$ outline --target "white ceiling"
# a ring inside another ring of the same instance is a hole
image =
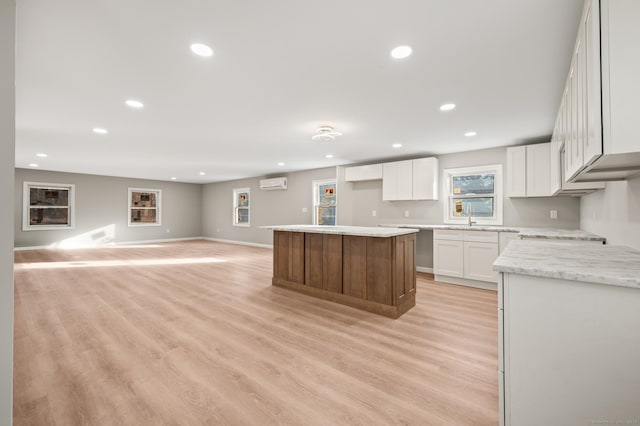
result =
[[[119,176],[202,183],[395,157],[437,154],[516,144],[551,134],[577,28],[582,0],[421,0],[410,1],[350,0],[303,1],[299,0],[193,0],[171,1],[129,0],[22,0],[18,2],[16,167],[38,162],[40,169]],[[328,123],[345,134],[332,143],[311,141],[316,126]],[[196,41],[210,45],[216,53],[211,59],[194,56],[188,46]],[[414,54],[405,60],[391,60],[390,49],[402,44],[412,45]],[[141,99],[146,108],[136,111],[123,105],[127,98]],[[458,104],[454,112],[442,113],[438,107],[447,101]],[[107,128],[108,135],[93,134],[93,127]],[[462,136],[468,129],[479,132],[473,139]],[[404,144],[399,150],[390,147],[395,141]],[[40,151],[50,155],[46,158],[35,158]]]

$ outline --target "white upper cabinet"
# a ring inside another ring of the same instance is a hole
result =
[[[425,158],[412,160],[413,164],[413,200],[438,200],[438,194],[439,186],[438,182],[439,170],[439,163],[437,158],[433,157]]]
[[[383,179],[383,200],[389,201],[400,200],[438,200],[438,160],[435,158],[422,158],[424,159],[409,160],[386,163],[382,163]]]
[[[570,67],[552,140],[559,144],[559,151],[564,152],[563,169],[565,182],[593,182],[605,180],[621,180],[640,172],[640,140],[637,135],[637,124],[640,120],[640,113],[636,103],[640,97],[640,55],[637,50],[640,37],[640,0],[586,0],[574,48]]]
[[[517,147],[511,147],[507,148],[507,175],[505,179],[508,197],[526,197],[526,146],[519,146]]]
[[[505,181],[507,188],[507,197],[542,197],[554,195],[551,190],[550,167],[550,143],[532,145],[507,148],[507,177]]]
[[[377,180],[382,179],[383,175],[383,169],[382,164],[373,164],[369,165],[365,165],[361,166],[349,167],[345,168],[345,181],[360,181]]]

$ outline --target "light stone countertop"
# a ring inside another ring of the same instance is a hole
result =
[[[390,237],[410,234],[419,232],[419,229],[405,228],[375,227],[345,226],[326,226],[304,225],[276,225],[272,226],[260,226],[264,229],[270,229],[276,231],[303,232],[314,233],[348,235],[374,237]]]
[[[422,230],[433,230],[437,229],[458,230],[490,231],[499,232],[507,232],[518,233],[518,238],[523,239],[547,239],[570,240],[597,241],[606,241],[604,237],[577,229],[568,230],[564,229],[546,228],[536,228],[489,225],[476,225],[440,224],[381,224],[380,226],[385,227],[387,226],[400,228],[409,227]]]
[[[623,246],[598,245],[575,242],[555,242],[540,240],[525,239],[512,241],[493,264],[493,270],[502,272],[560,279],[621,286],[635,288],[640,288],[640,251]]]

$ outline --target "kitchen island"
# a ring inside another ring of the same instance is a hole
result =
[[[416,279],[415,256],[416,229],[338,226],[283,225],[262,227],[273,230],[273,273],[272,284],[312,296],[397,319],[415,305]]]

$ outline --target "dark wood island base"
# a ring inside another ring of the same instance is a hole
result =
[[[415,256],[416,230],[396,229],[398,235],[390,229],[383,228],[333,227],[313,227],[300,231],[300,226],[295,226],[296,231],[278,230],[285,227],[274,227],[274,260],[272,284],[312,296],[396,319],[415,306],[416,277]],[[368,236],[356,234],[371,234],[383,236]]]

